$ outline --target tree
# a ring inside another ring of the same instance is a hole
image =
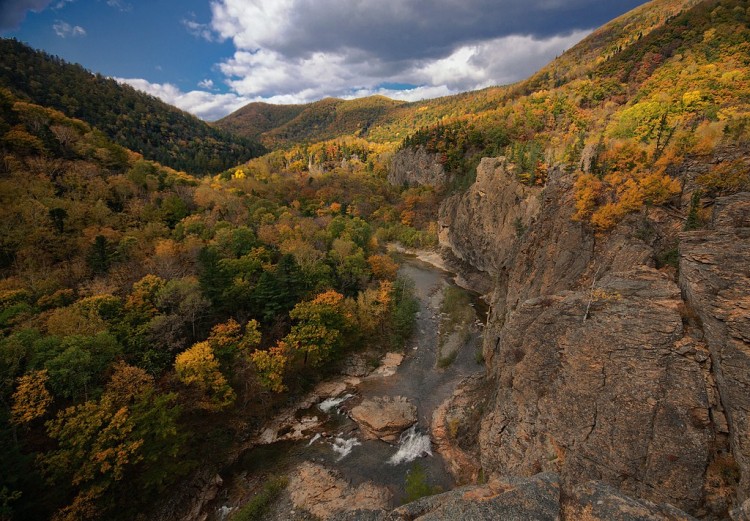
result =
[[[112,505],[112,496],[128,496],[127,489],[138,493],[129,497],[129,503],[138,505],[139,501],[162,489],[163,485],[181,474],[185,470],[174,462],[185,438],[178,434],[177,421],[179,410],[174,404],[174,395],[160,395],[155,391],[152,378],[140,369],[121,363],[115,366],[114,373],[99,401],[94,400],[60,411],[55,419],[46,422],[47,434],[57,442],[57,448],[41,456],[40,461],[48,481],[64,486],[72,486],[77,492],[71,504],[57,512],[55,519],[76,520],[102,518]]]
[[[185,385],[194,387],[202,393],[203,397],[198,403],[198,407],[208,410],[220,410],[229,406],[234,402],[235,394],[220,370],[219,364],[209,343],[208,341],[196,343],[190,348],[177,356],[175,363],[175,371],[178,378]]]
[[[107,239],[107,238],[102,235],[97,235],[91,247],[88,258],[87,258],[89,266],[95,274],[102,274],[107,272],[111,263],[114,251]]]
[[[312,300],[298,303],[290,313],[290,317],[297,321],[284,341],[294,350],[304,354],[303,364],[310,362],[313,366],[319,366],[330,358],[340,346],[341,332],[345,327],[347,322],[342,306],[344,297],[339,293],[331,290],[320,294]]]
[[[398,269],[398,265],[387,255],[371,255],[367,260],[373,275],[375,278],[383,280],[391,280],[395,279]]]
[[[257,350],[250,354],[250,359],[256,369],[257,373],[262,385],[266,388],[277,393],[284,392],[287,388],[283,382],[284,373],[289,362],[287,352],[288,348],[285,342],[279,341],[277,345],[266,351],[262,350]]]
[[[47,369],[39,371],[33,371],[19,378],[17,388],[12,397],[11,421],[16,424],[27,424],[45,415],[49,406],[52,402],[52,397],[46,387],[48,379]]]

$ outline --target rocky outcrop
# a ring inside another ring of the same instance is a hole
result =
[[[355,487],[351,486],[336,473],[320,465],[307,462],[299,466],[290,479],[288,490],[294,507],[304,509],[321,519],[326,520],[339,513],[354,510],[381,510],[387,508],[391,498],[390,492],[384,487],[377,486],[368,482]]]
[[[359,426],[365,439],[379,439],[391,443],[397,443],[401,433],[417,421],[417,409],[407,398],[398,396],[396,397],[382,397],[367,399],[352,409],[350,413],[351,417]]]
[[[485,272],[494,272],[504,264],[513,250],[513,246],[540,213],[540,188],[532,188],[518,182],[504,158],[485,158],[478,164],[476,182],[466,192],[449,197],[440,207],[439,224],[439,238],[441,247],[447,248],[458,258]]]
[[[398,151],[394,156],[389,170],[387,180],[394,185],[429,185],[439,187],[448,183],[450,179],[439,159],[437,154],[428,152],[424,147],[416,147]]]
[[[738,489],[740,500],[750,498],[750,193],[741,193],[734,196],[719,198],[715,205],[711,229],[682,233],[680,247],[680,284],[690,308],[700,319],[713,363],[713,372],[727,417],[720,416],[716,422],[728,424],[732,451],[739,467],[741,479]]]
[[[601,482],[591,481],[577,486],[568,494],[566,499],[563,503],[563,519],[570,520],[603,521],[639,521],[643,520],[666,521],[694,521],[694,518],[668,504],[658,504],[648,501],[634,499],[626,496],[612,487]]]
[[[482,412],[488,399],[486,381],[483,375],[477,375],[469,378],[462,383],[451,396],[438,407],[433,414],[431,425],[431,432],[435,448],[443,457],[447,467],[456,482],[460,484],[475,483],[479,478],[481,470],[477,448],[477,440]]]
[[[558,472],[567,491],[591,479],[604,483],[636,498],[671,504],[698,515],[726,515],[733,489],[734,454],[741,474],[740,500],[750,491],[748,402],[750,395],[749,317],[750,303],[750,237],[748,193],[717,200],[714,222],[710,229],[680,234],[685,213],[666,208],[649,208],[629,216],[608,234],[597,234],[574,219],[574,177],[554,167],[543,191],[518,184],[501,158],[482,160],[474,187],[445,201],[440,210],[441,242],[452,255],[489,274],[496,284],[490,298],[491,312],[484,337],[484,354],[493,391],[478,435],[484,475],[532,475],[541,471]],[[659,260],[680,242],[680,285],[675,284],[676,271]],[[684,179],[689,184],[706,158],[686,160]],[[608,518],[595,508],[586,514],[593,519]],[[655,519],[673,519],[664,509]],[[473,420],[458,417],[463,427]]]
[[[695,521],[692,517],[672,506],[633,499],[600,482],[589,482],[564,495],[559,475],[552,473],[545,473],[527,478],[505,478],[495,479],[484,485],[465,486],[443,494],[424,498],[391,511],[355,511],[333,516],[332,521],[454,521],[458,520],[489,521]]]
[[[480,435],[482,466],[488,472],[528,476],[540,471],[559,471],[566,482],[596,479],[615,485],[630,495],[671,503],[692,511],[701,504],[704,474],[713,437],[702,357],[697,346],[684,350],[679,288],[665,274],[643,266],[633,271],[607,275],[590,290],[549,295],[524,302],[511,316],[496,341],[496,361],[490,369],[498,387],[494,409],[484,419]]]
[[[455,520],[462,519],[522,521],[527,520],[554,520],[560,517],[560,484],[558,476],[551,474],[541,474],[530,479],[516,478],[496,479],[485,485],[465,487],[443,494],[424,498],[395,510],[396,519],[408,519],[424,521]]]

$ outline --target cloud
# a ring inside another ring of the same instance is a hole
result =
[[[517,81],[526,77],[587,35],[592,28],[644,2],[640,0],[456,0],[381,0],[377,2],[341,0],[212,0],[211,7],[210,37],[216,40],[230,40],[235,46],[234,55],[217,65],[228,87],[241,97],[307,102],[328,96],[347,97],[360,94],[383,93],[401,99],[414,99],[447,94]],[[418,87],[405,90],[382,88],[382,84],[410,84]],[[197,30],[206,31],[206,25],[194,21]]]
[[[596,27],[616,14],[640,4],[645,0],[565,0],[380,0],[376,2],[341,0],[252,0],[214,0],[212,4],[212,27],[222,38],[231,39],[238,50],[252,51],[263,49],[279,53],[287,58],[297,58],[320,52],[337,53],[348,50],[359,50],[377,56],[387,62],[409,59],[423,59],[444,57],[460,46],[506,36],[521,34],[542,39],[576,30]]]
[[[227,78],[227,83],[231,89],[242,96],[267,98],[277,96],[291,97],[301,103],[329,96],[350,97],[352,92],[369,93],[383,93],[387,90],[391,95],[400,99],[412,99],[420,93],[432,92],[441,95],[514,82],[526,77],[587,35],[589,31],[576,31],[570,34],[540,39],[530,36],[507,36],[458,47],[447,55],[436,59],[414,59],[388,63],[373,55],[354,60],[354,52],[329,53],[319,52],[300,58],[286,58],[280,53],[263,49],[253,52],[237,51],[232,58],[219,65],[219,69]],[[420,86],[420,90],[411,89],[407,92],[394,89],[383,89],[377,87],[384,83],[403,83]]]
[[[198,21],[194,12],[181,21],[188,32],[207,41],[230,41],[234,46],[234,54],[215,65],[230,93],[220,93],[212,80],[198,82],[198,90],[183,92],[171,84],[156,84],[136,79],[123,81],[205,119],[216,119],[252,100],[274,103],[306,103],[330,96],[349,98],[380,94],[393,98],[413,101],[514,82],[526,77],[587,35],[591,29],[646,0],[415,0],[225,0],[211,0],[211,22]]]
[[[311,102],[329,96],[351,99],[378,94],[405,101],[418,101],[515,81],[527,76],[585,36],[587,31],[577,31],[567,35],[538,39],[531,36],[509,36],[460,47],[447,56],[436,60],[418,60],[404,61],[403,69],[383,75],[382,71],[388,67],[375,58],[357,63],[349,63],[350,56],[344,54],[318,53],[302,58],[290,60],[275,52],[262,50],[255,52],[237,51],[234,57],[218,66],[233,93],[208,92],[216,87],[212,80],[205,79],[198,83],[199,90],[184,92],[172,84],[151,83],[144,79],[116,79],[208,121],[219,119],[251,102],[258,101],[279,104],[297,104]],[[405,89],[385,88],[383,84],[407,84],[415,87]]]
[[[52,0],[2,0],[0,3],[0,31],[17,29],[26,16],[27,11],[40,12],[46,8],[50,4]]]
[[[58,36],[62,38],[73,37],[81,37],[86,36],[86,32],[84,28],[80,26],[72,26],[68,23],[62,20],[58,20],[52,25],[53,29]]]
[[[107,5],[122,12],[127,12],[131,11],[133,6],[129,3],[123,0],[107,0]]]
[[[63,9],[68,3],[72,3],[76,0],[58,0],[52,7],[53,10],[58,10]]]
[[[204,79],[197,84],[197,86],[203,89],[210,90],[214,89],[214,84],[213,80],[209,79]]]
[[[201,38],[210,42],[215,41],[215,35],[210,25],[208,24],[200,23],[195,20],[195,13],[190,13],[188,18],[180,20],[182,24],[188,32],[188,33],[198,38]]]
[[[113,78],[118,82],[130,85],[136,89],[159,98],[168,103],[208,121],[216,120],[234,111],[255,100],[230,93],[221,94],[197,90],[183,93],[177,86],[168,83],[162,84],[152,83],[144,79],[132,78]]]

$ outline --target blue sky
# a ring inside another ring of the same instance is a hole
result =
[[[119,79],[207,120],[217,119],[249,102],[303,103],[329,96],[348,98],[378,94],[411,101],[521,80],[581,39],[596,27],[638,5],[644,0],[309,0],[0,0],[0,35],[13,37],[101,74]]]

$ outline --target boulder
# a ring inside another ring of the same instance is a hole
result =
[[[356,509],[361,510],[381,510],[387,508],[390,502],[391,495],[387,488],[367,482],[355,487],[351,486],[337,473],[317,464],[306,462],[297,468],[290,480],[288,489],[292,502],[296,508],[301,508],[326,521],[336,514]]]
[[[391,443],[396,443],[401,433],[417,421],[417,408],[406,397],[379,397],[365,400],[357,406],[351,409],[350,416],[359,426],[365,439],[379,439]]]

